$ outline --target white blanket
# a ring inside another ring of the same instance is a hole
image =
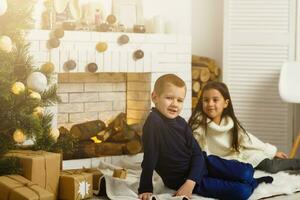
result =
[[[137,200],[138,196],[137,192],[139,184],[139,179],[141,171],[140,163],[130,163],[127,161],[121,160],[114,165],[104,162],[100,162],[99,168],[104,175],[103,177],[106,183],[106,192],[109,199],[116,200]],[[267,175],[271,175],[274,179],[273,184],[261,184],[256,188],[254,192],[249,199],[251,200],[255,200],[276,195],[291,194],[295,192],[300,191],[300,176],[290,175],[284,172],[280,172],[276,174],[269,174],[262,171],[255,171],[255,177],[259,177]],[[182,197],[172,197],[175,191],[165,187],[160,177],[154,172],[153,182],[154,190],[154,199],[161,200],[182,200]],[[113,171],[114,169],[118,169],[121,168],[125,168],[127,171],[127,179],[121,179],[112,177]],[[207,198],[197,195],[193,195],[192,200],[207,200],[212,198]]]

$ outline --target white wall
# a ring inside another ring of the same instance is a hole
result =
[[[192,17],[191,29],[192,33],[192,53],[196,55],[203,56],[211,57],[217,61],[218,66],[222,67],[223,32],[223,0],[192,0],[191,6],[192,8],[192,13],[191,17]]]
[[[148,18],[148,19],[157,15],[161,16],[165,22],[169,22],[173,24],[174,28],[177,29],[176,32],[182,34],[190,34],[191,32],[191,0],[143,0],[143,14],[146,19]]]

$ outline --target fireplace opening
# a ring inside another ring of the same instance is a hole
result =
[[[79,141],[78,147],[74,154],[70,155],[64,155],[64,159],[74,159],[114,155],[133,154],[142,151],[140,142],[141,132],[141,128],[148,114],[151,107],[150,95],[151,89],[151,73],[58,73],[58,94],[61,98],[62,102],[58,104],[57,115],[57,122],[61,132],[73,134]]]

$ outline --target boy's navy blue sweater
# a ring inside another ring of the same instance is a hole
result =
[[[176,190],[188,179],[192,180],[199,184],[203,176],[207,174],[207,170],[204,157],[200,148],[193,136],[190,128],[185,120],[179,116],[174,119],[169,119],[163,116],[157,109],[153,108],[146,121],[143,128],[143,134],[142,138],[144,150],[144,156],[142,164],[142,170],[138,192],[140,193],[149,192],[153,192],[152,178],[154,170],[160,175],[165,185],[170,188]]]

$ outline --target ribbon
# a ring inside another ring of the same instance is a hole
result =
[[[35,193],[38,197],[38,200],[41,198],[39,192],[33,188],[31,187],[37,185],[38,187],[38,184],[30,182],[31,181],[25,182],[24,182],[20,180],[19,180],[11,175],[6,175],[5,177],[9,178],[10,179],[15,181],[20,184],[20,185],[13,188],[10,188],[9,192],[8,193],[8,200],[9,200],[12,193],[14,191],[19,188],[21,188],[25,187],[29,189]]]

